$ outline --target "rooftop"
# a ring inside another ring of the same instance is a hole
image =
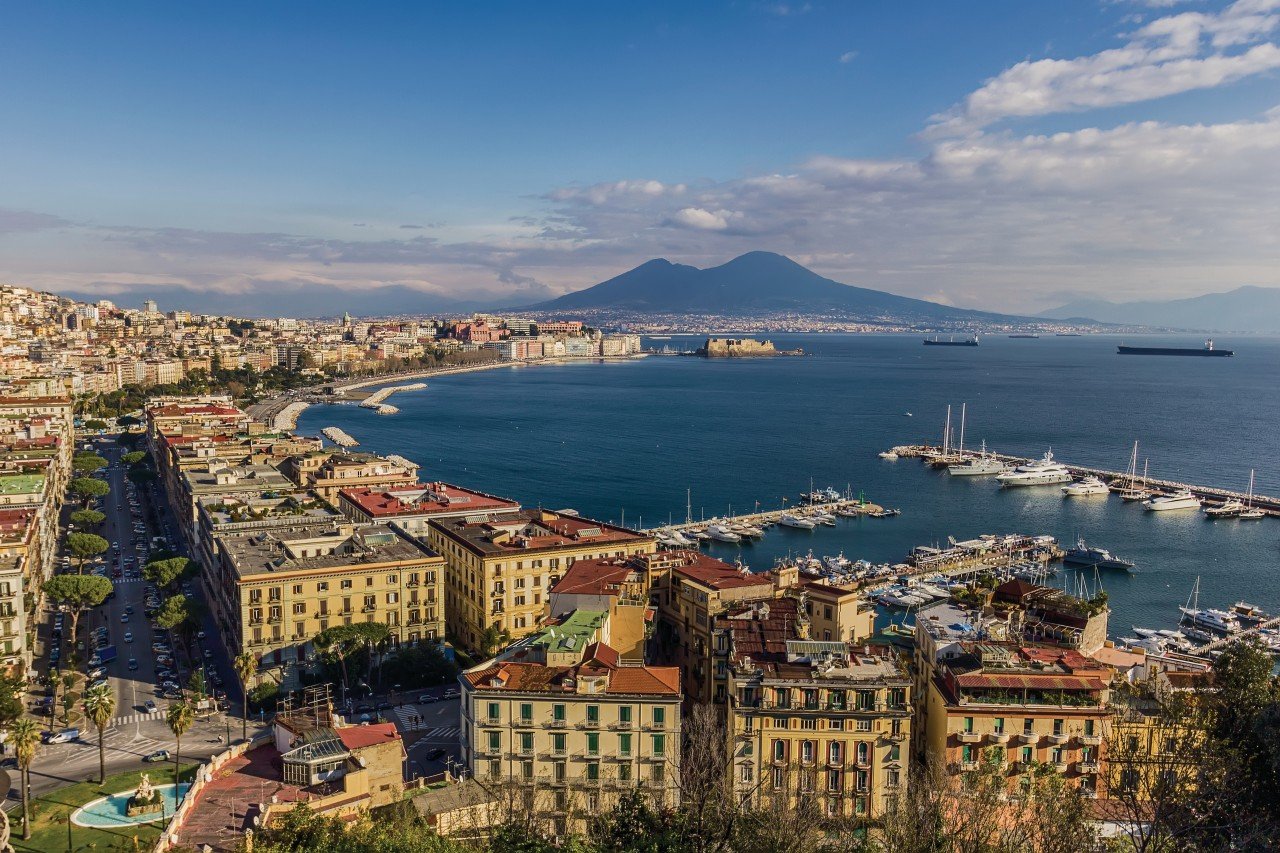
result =
[[[624,583],[642,583],[644,577],[641,573],[644,561],[612,557],[588,560],[577,560],[551,589],[551,594],[568,595],[621,596]]]
[[[587,695],[648,695],[678,698],[680,694],[678,667],[627,666],[611,667],[598,661],[570,666],[547,666],[537,663],[495,660],[486,663],[464,673],[462,677],[476,689],[522,692],[542,692],[556,694],[579,694],[579,678],[602,680],[597,689],[589,691]]]
[[[311,572],[346,568],[357,572],[363,564],[425,560],[437,557],[434,552],[382,525],[340,525],[319,533],[315,527],[300,525],[258,532],[219,536],[218,540],[228,554],[240,578],[263,574],[298,571]]]
[[[41,474],[0,473],[0,495],[14,495],[34,493],[38,493],[42,490],[45,480],[45,476]]]
[[[685,550],[665,553],[665,557],[675,557],[677,561],[670,566],[672,572],[705,587],[716,590],[758,586],[765,587],[773,587],[773,580],[769,576],[761,574],[753,574],[744,566],[735,566],[696,551]]]
[[[431,522],[443,533],[481,557],[616,543],[636,544],[652,541],[652,537],[627,529],[576,516],[544,510],[523,510],[502,513],[488,517],[451,517]]]
[[[373,519],[440,514],[456,514],[460,512],[485,512],[520,509],[518,502],[441,482],[423,484],[410,484],[377,489],[371,488],[344,489],[339,492],[340,498],[357,506]]]

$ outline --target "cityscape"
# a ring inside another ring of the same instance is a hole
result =
[[[6,44],[19,66],[11,186],[0,190],[0,840],[0,850],[489,853],[1192,853],[1280,850],[1280,394],[1280,286],[1274,233],[1279,2],[1102,0],[1056,9],[1007,3],[878,10],[794,2],[624,9],[400,7],[67,12],[17,8]],[[120,97],[136,107],[135,127],[103,121],[100,152],[61,122],[89,123]],[[107,40],[152,45],[174,79],[135,59],[92,65]],[[59,32],[84,92],[38,75]]]

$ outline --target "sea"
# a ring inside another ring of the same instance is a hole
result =
[[[755,544],[708,546],[716,556],[763,572],[788,555],[838,555],[880,563],[901,561],[912,548],[993,533],[1050,534],[1069,546],[1079,537],[1137,563],[1134,573],[1062,571],[1053,582],[1071,590],[1105,588],[1111,601],[1110,634],[1130,637],[1132,626],[1174,628],[1198,578],[1200,606],[1226,607],[1241,599],[1280,614],[1280,519],[1208,521],[1200,512],[1151,513],[1113,497],[1065,499],[1057,486],[1003,489],[991,478],[953,478],[912,459],[882,460],[876,454],[895,445],[941,441],[948,404],[956,437],[965,405],[964,445],[1037,458],[1049,449],[1064,462],[1124,471],[1135,441],[1152,477],[1244,490],[1254,468],[1256,493],[1280,496],[1280,338],[1219,338],[1217,347],[1235,349],[1235,358],[1120,356],[1116,344],[1201,347],[1203,340],[1186,336],[983,337],[980,347],[925,347],[918,335],[780,334],[769,336],[780,349],[802,348],[805,356],[739,360],[657,355],[635,360],[523,366],[429,379],[424,390],[394,394],[395,415],[384,416],[353,406],[314,405],[300,417],[299,431],[316,435],[325,425],[342,427],[370,451],[401,454],[422,465],[421,479],[447,481],[551,509],[571,508],[601,520],[641,527],[791,505],[811,487],[832,487],[902,511],[898,517],[849,519],[810,532],[774,527]],[[701,338],[645,339],[645,347],[693,349]]]

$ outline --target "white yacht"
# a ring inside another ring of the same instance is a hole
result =
[[[740,542],[742,537],[723,524],[719,523],[712,523],[707,528],[707,535],[718,541],[730,543],[736,543]]]
[[[1238,517],[1245,509],[1245,505],[1240,501],[1236,499],[1229,499],[1218,505],[1206,505],[1202,506],[1202,511],[1208,519],[1229,518],[1233,518]]]
[[[797,529],[812,530],[817,526],[816,522],[806,518],[789,513],[785,513],[780,517],[778,523],[783,526]]]
[[[1228,612],[1215,609],[1197,609],[1189,607],[1180,607],[1181,611],[1185,620],[1189,621],[1192,625],[1230,634],[1238,633],[1242,628],[1236,616]]]
[[[900,457],[895,451],[890,450],[878,453],[879,458],[892,461],[892,460],[896,460]]]
[[[1008,487],[1023,486],[1046,485],[1070,482],[1072,477],[1067,468],[1060,463],[1054,461],[1052,451],[1048,450],[1042,459],[1026,463],[1000,473],[996,478],[1002,485]]]
[[[1063,494],[1067,497],[1093,496],[1109,494],[1109,487],[1100,478],[1091,475],[1062,487]]]
[[[1185,488],[1168,495],[1157,495],[1143,502],[1144,508],[1148,511],[1163,511],[1197,509],[1201,508],[1201,500]]]

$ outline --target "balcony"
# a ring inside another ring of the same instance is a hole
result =
[[[563,719],[551,719],[545,724],[548,728],[559,729],[567,728],[567,720]]]
[[[534,721],[532,717],[520,717],[513,722],[513,725],[517,727],[534,727]]]
[[[501,726],[502,722],[500,716],[490,716],[479,721],[480,725],[495,726]]]
[[[993,732],[988,736],[992,744],[1006,744],[1010,739],[1010,734],[1006,732]]]
[[[609,729],[627,731],[633,729],[633,723],[630,721],[623,721],[619,720],[609,726]]]
[[[960,743],[969,744],[978,743],[983,736],[977,732],[959,732],[955,734],[957,739]]]
[[[1081,744],[1091,746],[1099,746],[1103,738],[1099,735],[1080,735],[1076,738]]]
[[[1099,764],[1095,761],[1082,761],[1077,763],[1077,769],[1079,773],[1086,774],[1097,774],[1099,771]]]
[[[577,728],[587,730],[597,730],[600,728],[600,724],[599,720],[584,720],[577,724]]]
[[[974,760],[964,761],[959,762],[960,770],[966,772],[977,771],[979,767],[979,762]]]
[[[1049,743],[1056,745],[1060,745],[1064,744],[1069,740],[1070,736],[1065,733],[1054,733],[1049,735],[1048,734]]]
[[[1069,765],[1066,761],[1059,761],[1057,762],[1052,762],[1053,768],[1059,773],[1066,773]]]
[[[1033,744],[1038,743],[1040,736],[1038,733],[1025,731],[1019,734],[1019,741],[1024,744]]]
[[[362,613],[370,613],[376,610],[376,605],[364,605],[361,610]]]

